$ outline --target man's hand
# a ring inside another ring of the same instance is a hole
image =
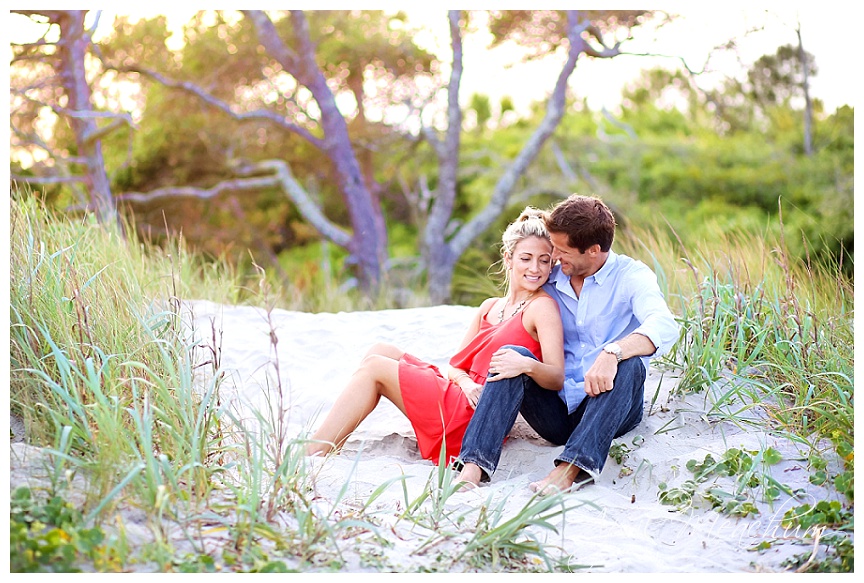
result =
[[[596,359],[594,363],[585,374],[585,384],[584,389],[587,395],[594,398],[604,392],[612,390],[615,376],[616,376],[618,364],[616,356],[605,352],[601,352]]]

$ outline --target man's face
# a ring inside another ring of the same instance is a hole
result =
[[[561,233],[550,233],[550,237],[553,247],[553,251],[552,256],[554,261],[560,262],[561,268],[563,273],[568,276],[581,275],[590,269],[590,258],[588,253],[583,253],[578,249],[568,246],[568,235]]]

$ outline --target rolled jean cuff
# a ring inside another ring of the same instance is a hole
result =
[[[601,468],[596,467],[596,464],[593,464],[588,460],[579,457],[578,455],[571,459],[565,455],[561,455],[554,460],[554,465],[557,466],[562,463],[569,464],[577,467],[581,470],[587,473],[596,480],[599,479]]]

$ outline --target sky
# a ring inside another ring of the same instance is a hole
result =
[[[640,71],[658,65],[674,68],[679,62],[675,57],[684,57],[691,68],[701,69],[711,49],[735,36],[739,39],[740,57],[747,66],[761,55],[775,52],[778,46],[797,42],[795,27],[799,21],[805,50],[815,55],[818,73],[811,81],[812,95],[822,100],[828,113],[842,105],[854,105],[860,93],[860,45],[856,42],[858,18],[852,15],[861,9],[840,8],[846,4],[832,0],[820,3],[797,1],[744,2],[732,0],[720,4],[669,1],[658,4],[661,9],[682,17],[658,30],[640,28],[623,48],[629,52],[673,55],[667,58],[623,55],[612,59],[581,59],[570,81],[570,88],[579,98],[586,98],[592,109],[606,108],[613,111],[620,102],[622,88],[639,77]],[[512,98],[518,110],[523,111],[531,102],[543,99],[553,84],[562,61],[555,58],[519,65],[519,54],[513,45],[487,50],[488,37],[477,33],[464,39],[464,71],[459,97],[466,103],[474,92],[488,94],[496,104],[504,94]],[[415,39],[446,59],[450,58],[446,8],[405,8],[405,2],[378,2],[358,5],[364,8],[405,9],[412,24],[428,29]],[[122,13],[145,18],[164,13],[169,17],[169,25],[179,32],[196,8],[196,3],[182,3],[183,9],[175,8],[179,4],[156,1],[146,3],[147,8],[130,8]],[[464,9],[519,8],[525,6],[510,2],[468,2],[459,4]],[[731,58],[715,62],[729,74],[741,73],[744,69]],[[348,3],[322,0],[311,5],[318,9],[347,8]],[[5,25],[6,37],[16,41],[17,34],[26,34],[26,27]],[[108,29],[118,11],[103,11],[100,25]],[[744,32],[753,27],[765,27],[759,32],[744,36]],[[219,4],[207,4],[200,7],[219,8]],[[710,85],[711,81],[704,76],[700,82]],[[615,8],[632,8],[618,3]]]
[[[812,79],[812,94],[824,102],[829,112],[842,105],[853,105],[860,90],[860,65],[857,58],[862,52],[857,41],[857,18],[850,18],[847,10],[826,10],[833,3],[795,2],[749,2],[723,2],[724,10],[717,11],[718,3],[667,2],[659,4],[667,11],[680,14],[681,18],[659,30],[637,29],[632,40],[621,47],[631,53],[651,53],[684,57],[691,68],[700,70],[712,48],[734,37],[739,37],[740,57],[748,65],[764,54],[774,53],[780,45],[798,43],[795,29],[800,19],[804,48],[815,56],[819,74]],[[478,35],[464,43],[464,71],[461,92],[463,99],[475,92],[497,91],[510,94],[519,103],[542,98],[551,86],[561,65],[560,59],[512,67],[505,66],[518,61],[518,53],[507,49],[484,50],[487,39]],[[570,81],[570,87],[578,96],[587,98],[592,109],[603,107],[614,109],[620,101],[622,87],[639,77],[641,70],[657,66],[678,67],[679,59],[624,55],[609,59],[581,59]],[[436,25],[438,34],[447,42],[446,16],[437,16],[438,9],[410,10],[429,26]],[[743,71],[742,66],[730,57],[716,62],[729,74]],[[764,27],[762,31],[748,35],[742,34],[752,27]]]

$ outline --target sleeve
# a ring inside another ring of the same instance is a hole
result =
[[[667,353],[679,339],[680,328],[669,308],[660,289],[656,276],[648,267],[644,265],[634,274],[631,301],[634,316],[640,325],[632,332],[643,335],[650,339],[656,348],[655,353],[650,357],[655,358]]]

